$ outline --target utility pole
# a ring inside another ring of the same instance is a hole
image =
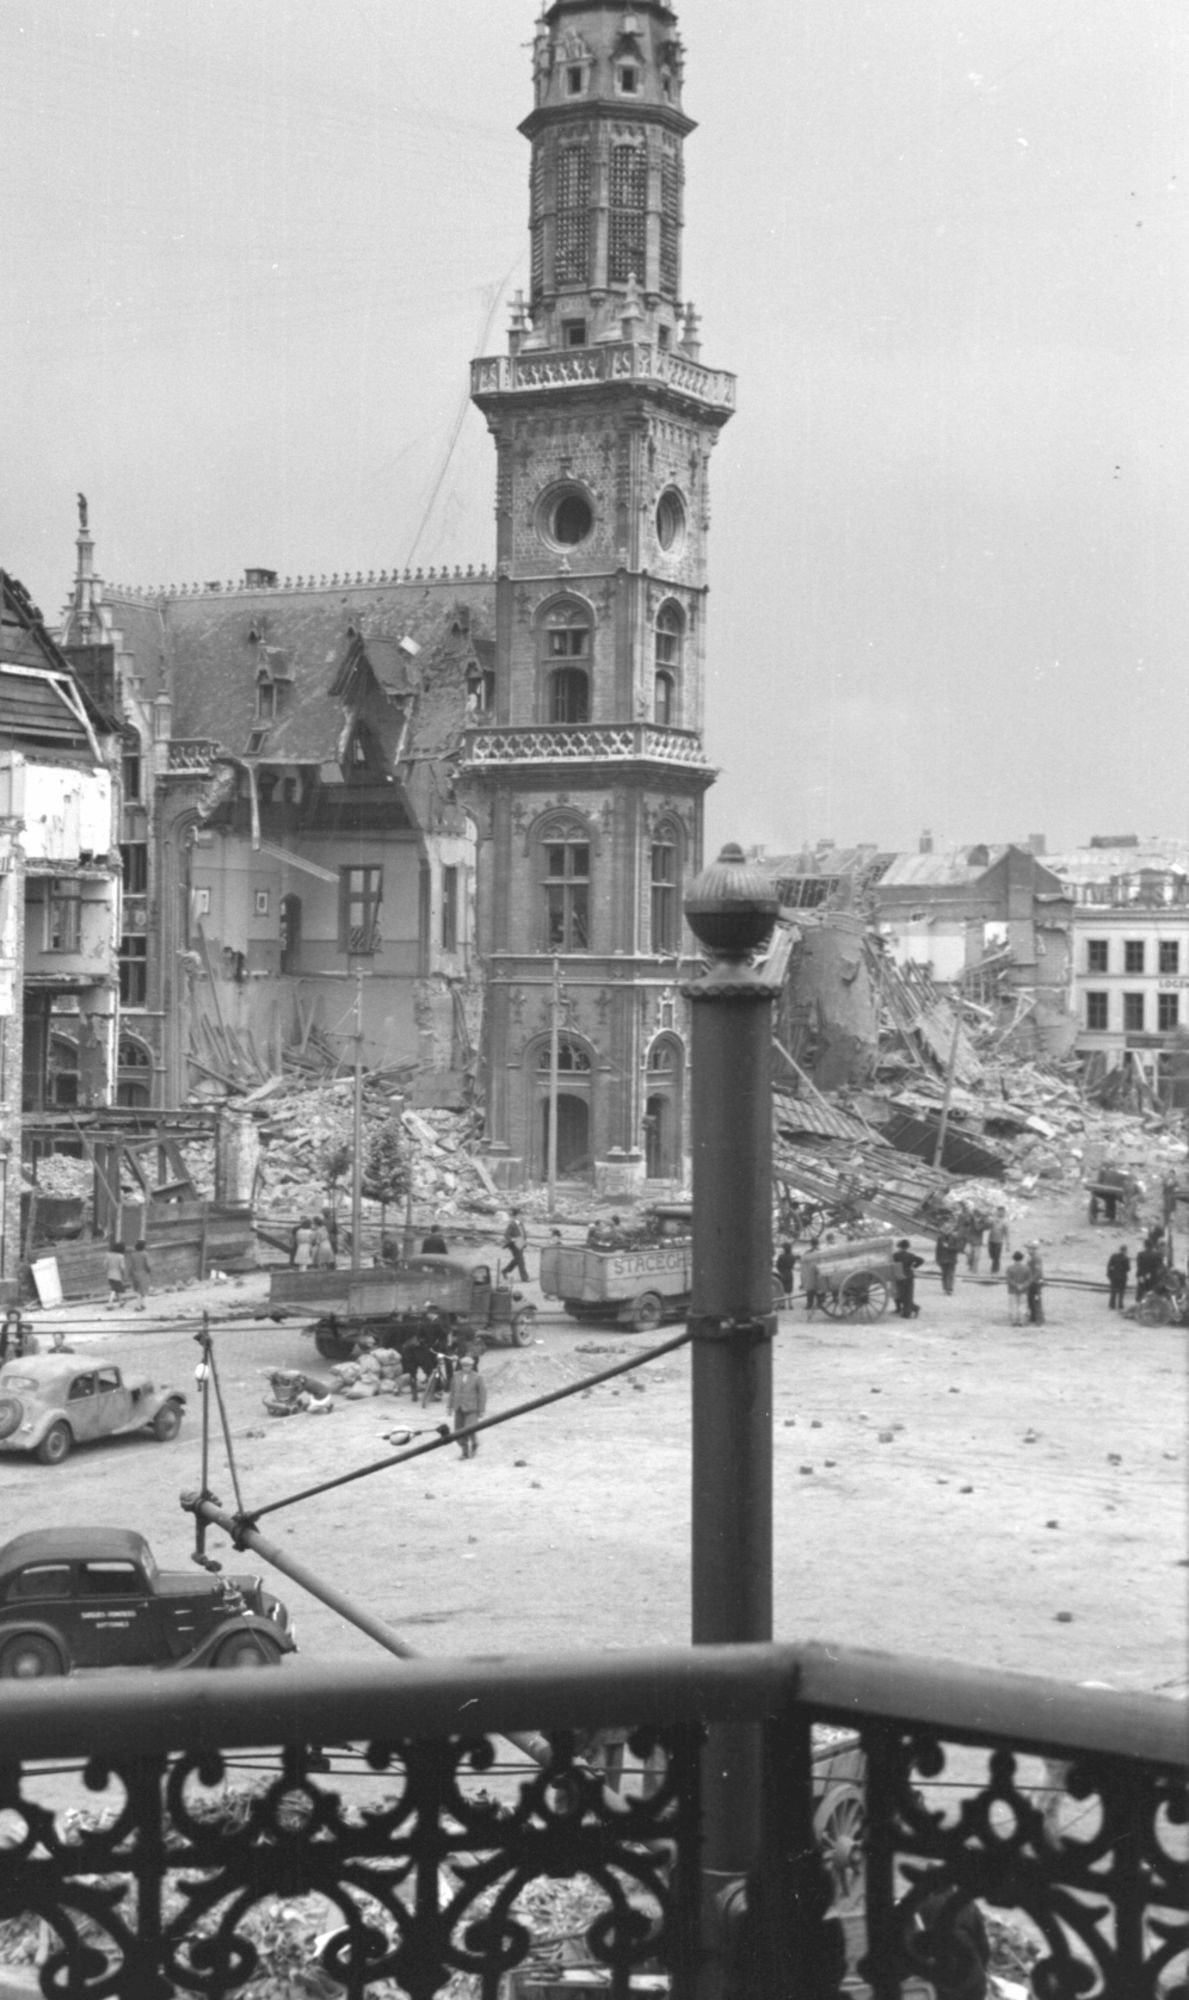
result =
[[[363,1067],[362,1058],[363,1036],[362,1006],[363,996],[363,970],[356,968],[354,1089],[353,1106],[353,1134],[354,1172],[352,1188],[352,1232],[351,1275],[357,1275],[360,1269],[363,1164],[362,1157],[362,1131]]]
[[[772,1108],[770,1073],[773,1007],[781,982],[750,962],[773,931],[779,906],[762,874],[733,843],[691,885],[684,912],[710,963],[703,977],[681,987],[692,1013],[693,1279],[689,1320],[692,1342],[692,1643],[768,1642],[772,1636],[772,1341],[776,1330],[772,1276]],[[761,1860],[762,1744],[758,1725],[712,1726],[702,1761],[704,1934],[715,1942],[698,1991],[707,2000],[732,2000],[743,1991],[726,1911]]]
[[[932,1165],[936,1169],[941,1163],[949,1118],[953,1086],[961,1033],[961,1005],[959,996],[955,992],[953,1029],[944,1084],[944,1091],[941,1113],[933,1155]]]
[[[548,1215],[552,1220],[556,1213],[557,1173],[557,1137],[561,996],[560,958],[555,953],[552,963],[552,980],[550,1014],[550,1062],[548,1138],[547,1153]]]

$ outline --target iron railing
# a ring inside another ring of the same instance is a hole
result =
[[[700,1749],[707,1724],[750,1724],[763,1733],[762,1846],[736,1939],[741,1970],[729,1991],[812,2000],[839,1993],[848,1952],[875,1997],[958,1989],[971,1960],[970,1903],[1013,1914],[1035,1941],[1030,1990],[1053,1999],[1150,2000],[1186,1989],[1187,1922],[1185,1710],[1170,1701],[829,1647],[738,1646],[543,1660],[527,1658],[331,1668],[297,1663],[261,1673],[123,1674],[5,1686],[0,1691],[0,1944],[23,1916],[40,1920],[40,1990],[61,2000],[243,1994],[259,1971],[257,1918],[270,1899],[323,1898],[323,1931],[315,1956],[327,1993],[429,1996],[545,1993],[527,1972],[534,1946],[522,1899],[540,1878],[583,1879],[590,1893],[585,1949],[612,1996],[627,1996],[641,1966],[663,1971],[676,1997],[702,1991],[709,1903],[701,1873]],[[844,1815],[822,1796],[821,1725],[858,1732]],[[631,1729],[630,1774],[618,1794],[577,1753],[606,1724]],[[551,1760],[500,1775],[498,1737],[543,1730]],[[327,1750],[366,1745],[356,1765],[368,1788],[352,1802]]]

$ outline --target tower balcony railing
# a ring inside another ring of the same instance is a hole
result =
[[[702,769],[709,768],[699,733],[644,721],[621,723],[476,728],[465,732],[459,761],[465,767],[565,762],[594,764],[642,760]]]
[[[710,408],[734,410],[736,398],[736,377],[727,371],[711,369],[679,353],[649,343],[620,341],[569,349],[533,350],[471,361],[472,396],[477,399],[496,394],[528,393],[544,389],[582,388],[608,382],[633,381],[662,384]]]
[[[197,739],[171,738],[168,747],[168,770],[170,774],[204,773],[210,770],[213,760],[221,746],[214,739]]]
[[[34,1990],[72,2000],[99,1993],[141,2000],[243,1994],[287,1952],[293,1992],[524,1999],[556,1991],[700,1995],[709,1948],[730,1951],[733,1898],[702,1873],[706,1826],[699,1756],[708,1725],[751,1726],[761,1734],[763,1794],[746,1888],[745,1977],[720,1990],[800,2000],[865,1989],[879,1996],[975,1990],[973,1956],[1009,1948],[1016,1993],[1145,2000],[1184,1991],[1188,1939],[1184,1707],[1173,1701],[845,1648],[759,1645],[372,1666],[294,1664],[256,1673],[114,1674],[3,1685],[0,1701],[0,1923],[7,1967],[29,1954]],[[615,1786],[592,1754],[598,1731],[626,1742]]]

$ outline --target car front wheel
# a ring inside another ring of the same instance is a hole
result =
[[[38,1634],[24,1634],[8,1642],[0,1653],[0,1679],[32,1680],[36,1678],[61,1676],[64,1671],[62,1660],[57,1650],[49,1640]]]
[[[213,1666],[222,1669],[253,1669],[275,1665],[280,1661],[280,1650],[268,1636],[252,1632],[244,1632],[232,1636],[221,1644],[214,1655]]]
[[[39,1461],[46,1465],[56,1465],[62,1463],[69,1455],[73,1447],[73,1437],[69,1427],[65,1422],[59,1421],[52,1425],[37,1448],[36,1455]]]
[[[153,1419],[150,1427],[153,1435],[158,1441],[167,1442],[177,1436],[181,1426],[182,1416],[181,1407],[175,1402],[169,1402],[162,1406]]]

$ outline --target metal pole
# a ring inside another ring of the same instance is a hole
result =
[[[944,1084],[944,1094],[937,1136],[935,1143],[932,1164],[935,1169],[940,1165],[947,1131],[952,1093],[961,1031],[961,1016],[960,1001],[955,994],[954,1005],[954,1024]]]
[[[556,1213],[557,1156],[557,1126],[559,1071],[560,962],[556,954],[553,959],[550,1019],[550,1058],[549,1121],[547,1157],[548,1213],[551,1219]]]
[[[359,1274],[360,1266],[363,1162],[362,1157],[362,1056],[363,1034],[362,1016],[363,974],[361,969],[356,971],[355,1038],[353,1126],[354,1174],[352,1188],[352,1241],[351,1270],[353,1275]]]
[[[692,1642],[769,1641],[772,1633],[772,1340],[775,1332],[772,1271],[772,1116],[770,1075],[773,1004],[780,986],[755,971],[748,958],[772,931],[777,906],[760,872],[749,867],[738,847],[728,847],[691,887],[686,918],[714,961],[703,978],[683,987],[692,1013],[693,1275],[690,1321],[692,1339]],[[758,1868],[761,1856],[761,1738],[757,1725],[716,1725],[710,1730],[703,1763],[705,1907],[713,1953],[702,1989],[709,1996],[741,1993],[723,1909],[732,1891],[738,1913],[738,1883]]]

